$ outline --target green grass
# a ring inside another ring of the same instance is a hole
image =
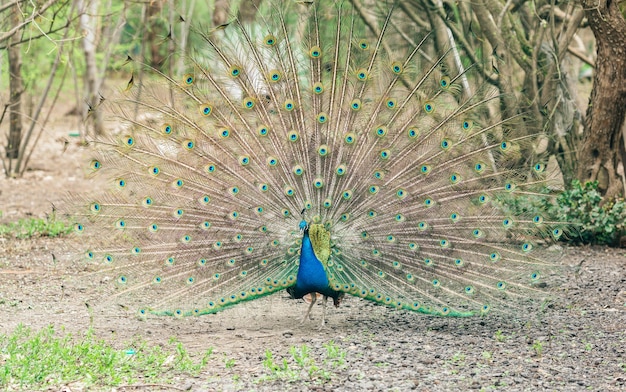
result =
[[[332,340],[322,345],[327,350],[318,355],[312,354],[311,349],[306,345],[290,347],[289,351],[290,357],[284,355],[281,360],[277,360],[274,355],[270,350],[266,350],[263,365],[268,374],[260,378],[258,382],[279,380],[282,381],[293,382],[300,381],[321,383],[331,380],[337,372],[347,367],[345,359],[347,353],[343,350]]]
[[[22,239],[26,239],[39,236],[57,237],[71,232],[72,227],[65,222],[58,220],[53,216],[46,219],[38,218],[27,218],[21,219],[16,222],[12,222],[7,224],[0,224],[0,237],[12,237]]]
[[[181,343],[175,340],[170,340],[170,346],[163,348],[156,346],[150,347],[143,341],[131,342],[126,349],[116,349],[103,340],[96,337],[94,331],[90,329],[83,336],[73,336],[64,332],[58,333],[50,326],[36,332],[20,324],[10,335],[0,334],[0,390],[43,390],[69,384],[77,384],[87,386],[107,386],[126,385],[136,383],[165,383],[174,382],[173,377],[184,375],[196,375],[205,367],[212,353],[212,349],[207,350],[199,360],[192,359]]]

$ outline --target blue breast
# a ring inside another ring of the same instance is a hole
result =
[[[299,267],[296,280],[296,285],[292,287],[288,291],[293,298],[301,298],[305,295],[311,293],[318,292],[322,294],[334,297],[334,291],[329,286],[329,282],[326,273],[322,264],[315,255],[311,241],[309,237],[308,229],[304,231],[302,243]]]

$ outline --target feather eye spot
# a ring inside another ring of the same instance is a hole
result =
[[[153,233],[155,233],[157,232],[159,228],[157,224],[155,223],[151,223],[153,224],[149,225],[148,230]]]
[[[391,65],[391,70],[394,74],[398,75],[402,73],[404,69],[403,65],[399,62],[398,61],[394,61]]]
[[[185,74],[183,78],[185,86],[189,86],[193,85],[194,81],[194,77],[193,74]]]
[[[359,111],[361,108],[361,100],[357,98],[358,99],[353,99],[350,103],[350,108],[354,111]]]
[[[238,160],[240,165],[243,166],[247,166],[250,162],[250,157],[247,155],[243,155],[238,158]]]
[[[253,109],[255,105],[254,101],[252,98],[248,97],[245,97],[242,103],[243,108],[248,109]]]
[[[265,183],[262,183],[258,185],[258,189],[262,192],[267,192],[269,188],[269,185]]]
[[[95,159],[91,161],[89,167],[94,171],[95,171],[99,170],[102,166],[101,162],[99,160],[95,160]]]
[[[448,139],[443,139],[440,144],[441,149],[445,151],[447,151],[451,148],[452,144],[452,142]]]
[[[124,139],[124,143],[125,143],[127,147],[131,147],[135,144],[135,140],[134,138],[130,136],[126,136]]]
[[[269,34],[264,37],[264,43],[265,45],[270,47],[275,45],[277,41],[275,36],[271,34]]]
[[[317,121],[321,124],[323,124],[327,122],[328,118],[327,114],[323,112],[321,113],[319,113],[317,117]]]
[[[266,161],[268,166],[273,167],[275,167],[278,163],[278,162],[277,158],[271,156],[269,157],[268,157]]]
[[[425,164],[420,166],[420,173],[424,175],[429,174],[431,170],[431,166],[427,164]]]
[[[409,139],[414,139],[418,137],[419,135],[419,131],[417,127],[413,126],[408,128],[407,133]]]
[[[509,192],[511,192],[515,191],[516,187],[516,184],[514,183],[508,182],[510,183],[505,183],[504,189]]]
[[[395,109],[397,106],[397,100],[392,98],[391,98],[386,101],[386,107],[389,109]]]
[[[264,137],[262,136],[267,136],[269,132],[268,127],[267,127],[263,125],[257,128],[257,133],[258,135]]]
[[[345,190],[342,194],[343,199],[345,200],[349,200],[351,199],[353,194],[352,190]]]
[[[545,165],[542,163],[538,163],[533,166],[533,171],[534,169],[535,173],[542,173],[545,169]]]
[[[327,155],[328,155],[329,151],[329,146],[325,144],[318,146],[318,154],[323,157]]]
[[[474,124],[472,120],[466,120],[462,122],[462,129],[466,131],[468,131],[472,129]]]
[[[287,136],[289,141],[294,142],[298,141],[299,137],[299,133],[296,131],[290,131]]]
[[[237,65],[230,66],[229,73],[232,78],[236,78],[239,77],[242,71],[241,67]]]
[[[356,140],[356,134],[352,132],[348,132],[344,137],[344,140],[346,144],[353,144]]]
[[[341,164],[336,168],[335,172],[337,176],[343,176],[347,171],[347,167],[345,164]]]
[[[211,227],[211,223],[208,221],[204,221],[200,224],[200,228],[203,230],[207,230]]]
[[[457,267],[461,267],[465,265],[463,264],[465,264],[463,259],[459,258],[458,258],[454,260],[454,265]]]
[[[211,115],[213,110],[212,106],[208,104],[207,104],[200,106],[200,111],[202,115],[206,117]]]
[[[286,111],[290,112],[294,110],[295,108],[295,103],[294,101],[289,99],[284,102],[283,107]]]
[[[426,266],[430,266],[429,267],[434,265],[434,264],[433,260],[429,258],[425,258],[423,261]]]
[[[370,218],[374,218],[378,215],[376,211],[372,210],[369,210],[367,213],[368,217]]]
[[[366,69],[362,68],[361,68],[356,71],[356,73],[357,79],[361,81],[366,81],[368,78],[368,73]]]
[[[304,168],[300,165],[295,165],[293,168],[293,173],[297,176],[301,176],[304,172]]]
[[[443,76],[440,80],[439,84],[442,89],[446,90],[449,88],[451,80],[450,79],[448,76]]]
[[[454,185],[454,184],[458,184],[461,180],[462,178],[460,174],[458,173],[452,173],[450,176],[450,183]]]
[[[404,189],[398,189],[396,192],[396,196],[400,199],[404,199],[406,197],[407,193]]]
[[[379,155],[382,160],[386,160],[390,158],[391,154],[391,151],[388,149],[384,149],[380,151]]]
[[[378,126],[375,130],[375,132],[376,136],[381,137],[381,138],[387,135],[388,130],[387,127],[383,126]]]
[[[313,92],[316,94],[320,94],[324,92],[324,87],[322,83],[321,82],[317,82],[313,84]]]
[[[309,51],[309,55],[312,59],[316,59],[321,57],[322,55],[322,51],[320,47],[318,46],[313,46]]]
[[[116,179],[116,187],[120,189],[125,188],[126,186],[126,181],[123,179]]]
[[[369,49],[370,46],[367,40],[363,39],[362,39],[358,41],[358,46],[361,50],[365,50]]]
[[[427,114],[430,114],[434,112],[435,108],[434,104],[432,102],[428,101],[426,102],[425,102],[423,106],[424,110]]]
[[[269,77],[270,81],[275,83],[281,80],[282,76],[282,74],[277,70],[272,70],[271,72],[270,70]]]
[[[316,189],[320,189],[324,186],[324,182],[322,178],[316,178],[313,183],[313,184]]]
[[[490,261],[495,263],[501,260],[501,255],[499,252],[495,251],[491,253],[490,252],[489,257]]]
[[[331,199],[327,198],[323,201],[323,207],[327,209],[329,209],[331,208],[333,204]]]

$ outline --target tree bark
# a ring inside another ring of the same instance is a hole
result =
[[[23,91],[23,84],[21,72],[21,51],[20,46],[13,44],[21,39],[17,34],[10,38],[8,46],[8,57],[10,81],[9,119],[10,125],[6,151],[6,157],[10,159],[17,159],[19,154],[19,150],[22,134],[22,110],[21,99]],[[19,9],[16,5],[11,12],[11,21],[14,26],[20,24],[20,14]]]
[[[96,40],[95,15],[97,15],[98,1],[92,0],[87,4],[80,0],[76,3],[80,14],[79,23],[84,35],[82,40],[83,52],[85,57],[86,69],[85,75],[86,79],[87,101],[90,109],[85,117],[90,117],[93,121],[94,135],[99,136],[103,134],[103,123],[102,116],[98,108],[100,101],[100,97],[98,91],[100,84],[96,62]]]
[[[582,181],[597,180],[601,191],[609,198],[624,194],[624,184],[622,180],[625,160],[623,139],[626,128],[626,21],[621,13],[616,0],[581,0],[586,15],[597,42],[597,53],[596,72],[585,124],[585,131],[583,143],[578,153],[578,178]]]

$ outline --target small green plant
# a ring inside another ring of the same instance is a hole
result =
[[[236,363],[235,359],[231,358],[229,358],[225,357],[224,361],[226,369],[230,369],[234,367]]]
[[[31,238],[37,236],[57,237],[71,232],[72,227],[67,225],[67,223],[57,220],[53,215],[45,219],[39,218],[31,218],[21,219],[16,222],[12,222],[7,224],[0,224],[0,237],[12,237],[22,239]]]
[[[121,350],[114,348],[104,340],[96,338],[94,331],[90,329],[81,336],[59,333],[51,326],[36,332],[20,324],[11,334],[0,334],[0,390],[28,390],[49,389],[56,390],[60,386],[79,381],[86,386],[111,386],[136,383],[138,380],[163,383],[172,382],[172,376],[180,373],[197,374],[207,363],[210,349],[198,362],[193,361],[179,342],[173,351],[165,350],[158,346],[150,347],[143,341],[131,342],[128,349]]]
[[[595,244],[617,245],[621,236],[626,233],[626,204],[623,198],[616,198],[612,200],[604,200],[598,189],[598,182],[588,182],[583,185],[578,180],[574,180],[570,188],[558,196],[557,200],[558,206],[554,211],[557,220],[574,224],[574,231],[578,236],[571,236],[571,241]]]
[[[507,337],[501,330],[497,330],[494,335],[496,341],[499,342],[504,342],[507,338]]]
[[[535,340],[532,345],[532,347],[538,357],[540,357],[542,356],[543,348],[543,343],[539,340]]]

